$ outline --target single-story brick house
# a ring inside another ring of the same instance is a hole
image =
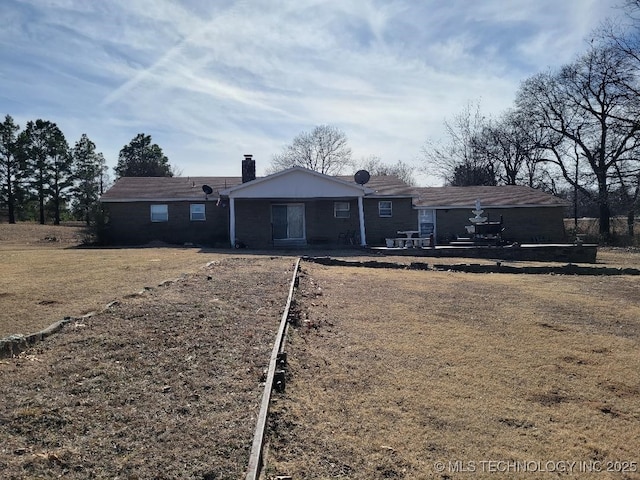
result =
[[[367,184],[359,184],[350,176],[329,176],[299,166],[256,179],[254,161],[248,154],[243,162],[242,177],[122,177],[100,198],[108,217],[107,238],[115,244],[142,244],[157,240],[167,242],[257,248],[312,245],[385,245],[385,238],[396,237],[398,231],[415,230],[425,237],[433,235],[437,243],[444,243],[464,234],[477,199],[491,220],[503,219],[505,239],[526,243],[537,241],[560,242],[565,240],[563,217],[566,205],[564,201],[544,192],[521,186],[475,187],[412,187],[393,176],[371,176]]]

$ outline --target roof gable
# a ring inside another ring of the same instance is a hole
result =
[[[221,191],[220,195],[227,195],[232,198],[331,198],[363,196],[368,193],[373,193],[370,189],[357,184],[301,167],[293,167],[283,171],[229,188]]]

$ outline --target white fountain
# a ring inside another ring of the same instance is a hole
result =
[[[475,203],[475,209],[471,211],[476,216],[469,219],[474,225],[479,223],[483,223],[487,221],[487,217],[480,216],[485,212],[481,208],[481,204],[479,199],[477,199]]]
[[[476,228],[474,227],[478,224],[487,222],[488,217],[481,215],[485,212],[481,207],[481,203],[478,198],[475,203],[475,208],[472,212],[475,216],[469,218],[470,222],[474,225],[466,226],[467,233],[472,234],[476,233]]]

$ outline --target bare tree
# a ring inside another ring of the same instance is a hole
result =
[[[539,160],[543,154],[537,147],[539,141],[540,131],[529,122],[524,113],[516,109],[511,109],[503,114],[497,121],[488,121],[478,136],[473,139],[475,149],[494,166],[498,182],[502,184],[511,185],[525,184],[534,188],[539,187],[542,182]]]
[[[624,0],[619,7],[624,13],[623,17],[615,21],[609,19],[603,22],[601,26],[594,34],[595,39],[601,44],[614,51],[619,55],[625,57],[638,74],[640,70],[640,0]],[[640,174],[637,161],[623,162],[615,165],[614,186],[615,198],[620,205],[613,205],[626,209],[628,233],[633,238],[635,216],[640,207],[639,195],[640,191]],[[637,76],[633,76],[630,82],[625,82],[624,86],[628,91],[629,97],[634,99],[640,97],[640,87]],[[636,111],[636,117],[640,119],[640,111]]]
[[[380,157],[374,156],[372,155],[365,159],[362,159],[356,169],[363,169],[368,171],[371,175],[382,176],[396,176],[405,183],[410,186],[415,186],[417,182],[414,177],[416,167],[399,160],[394,164],[391,165],[383,163]]]
[[[626,210],[627,220],[627,232],[630,238],[634,238],[635,215],[640,206],[640,162],[636,161],[622,161],[615,165],[615,173],[613,181],[615,192],[619,198],[620,206]]]
[[[449,185],[496,185],[495,169],[493,164],[483,151],[478,149],[478,140],[487,124],[485,118],[481,113],[479,103],[474,104],[469,102],[460,114],[455,115],[452,121],[446,120],[444,122],[448,140],[444,145],[428,141],[421,150],[425,160],[425,166],[421,169],[426,173],[431,174],[436,173]]]
[[[637,97],[630,94],[626,85],[636,84],[637,78],[636,70],[629,61],[629,57],[607,47],[592,47],[588,52],[573,63],[564,67],[555,73],[541,73],[524,82],[517,96],[517,105],[540,129],[546,132],[546,141],[538,145],[548,153],[541,161],[551,164],[560,171],[565,181],[588,196],[593,194],[588,187],[597,184],[597,202],[599,206],[600,234],[607,240],[610,233],[610,215],[609,188],[612,174],[616,167],[628,163],[640,146]],[[584,173],[580,176],[575,175],[578,170]]]
[[[328,175],[339,175],[345,168],[352,167],[351,150],[345,133],[336,127],[328,125],[316,126],[311,132],[303,132],[296,136],[291,144],[285,147],[281,153],[274,155],[267,172],[272,173],[296,166],[304,167]]]
[[[617,51],[629,57],[637,64],[636,68],[640,66],[640,0],[624,0],[624,2],[619,8],[625,12],[624,17],[616,20],[606,19],[594,33],[594,39],[600,44]]]

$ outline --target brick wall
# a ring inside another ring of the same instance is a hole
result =
[[[522,207],[521,208],[485,209],[483,216],[489,216],[489,221],[499,221],[502,214],[504,228],[503,239],[523,243],[565,242],[566,238],[564,227],[564,207]],[[470,209],[436,210],[436,221],[437,243],[442,244],[456,238],[456,236],[468,237],[464,226],[472,224],[469,219],[474,216]]]
[[[345,200],[339,200],[340,201],[349,203],[349,218],[335,218],[334,211],[334,200],[319,200],[306,202],[307,228],[307,235],[308,243],[313,244],[320,244],[337,245],[343,242],[340,235],[350,233],[359,235],[358,203],[356,199]]]
[[[263,200],[254,200],[236,199],[235,204],[236,228],[236,241],[243,243],[249,248],[267,248],[272,246],[271,223],[271,202]]]
[[[217,207],[215,200],[205,202],[149,202],[107,203],[103,204],[108,214],[107,239],[110,243],[119,244],[142,244],[154,241],[161,241],[173,244],[179,244],[190,243],[208,245],[228,245],[228,223],[229,207]],[[150,209],[151,204],[168,204],[168,222],[151,222]],[[205,203],[205,221],[190,221],[190,207],[190,203]]]
[[[190,202],[151,202],[109,203],[103,204],[110,214],[106,238],[115,244],[142,244],[157,240],[175,244],[189,243],[227,247],[229,243],[229,207],[217,207],[215,201],[207,201],[206,206],[206,221],[191,221],[189,208]],[[489,215],[491,221],[497,221],[503,216],[505,230],[503,239],[524,243],[561,242],[566,241],[563,218],[565,210],[561,207],[533,207],[526,208],[487,209],[484,213]],[[304,202],[307,243],[321,245],[338,245],[340,233],[359,232],[357,199],[350,199],[350,218],[334,218],[334,200],[311,200]],[[385,238],[395,238],[398,230],[418,230],[418,213],[409,198],[392,198],[393,214],[388,218],[379,216],[378,205],[379,199],[364,199],[365,223],[367,243],[373,246],[385,245]],[[236,200],[236,238],[251,248],[269,248],[273,246],[271,230],[271,204],[276,203],[288,203],[265,200]],[[437,243],[442,244],[458,236],[467,236],[464,226],[472,224],[468,219],[473,216],[470,209],[436,210]],[[169,222],[150,222],[150,205],[152,204],[168,204]]]
[[[385,238],[397,238],[397,231],[412,230],[418,230],[418,213],[412,206],[412,198],[396,198],[394,199],[364,199],[365,223],[367,243],[371,246],[385,246]],[[380,217],[379,214],[378,202],[382,200],[392,200],[392,217]]]

